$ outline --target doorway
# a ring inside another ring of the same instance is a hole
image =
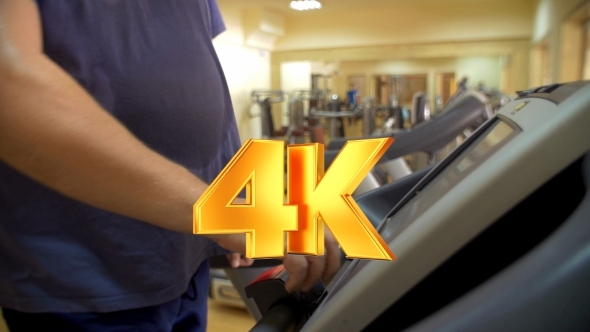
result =
[[[455,93],[457,88],[456,84],[455,73],[442,73],[437,75],[437,83],[436,92],[438,96],[442,99],[443,104],[447,102],[451,96]],[[437,109],[438,111],[438,106]]]
[[[427,92],[427,74],[412,74],[410,75],[383,75],[375,76],[376,96],[376,102],[380,105],[389,105],[392,100],[392,96],[396,97],[398,102],[401,107],[411,108],[414,94],[418,92]]]

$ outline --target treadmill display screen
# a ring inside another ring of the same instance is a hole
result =
[[[462,152],[439,173],[423,188],[401,209],[387,222],[381,233],[383,239],[388,243],[409,224],[423,213],[447,192],[481,164],[511,138],[518,132],[501,120],[496,120],[490,127]]]

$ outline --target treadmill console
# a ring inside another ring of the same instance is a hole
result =
[[[537,88],[519,93],[519,98],[509,103],[483,125],[466,141],[436,167],[409,193],[395,207],[378,229],[382,237],[397,257],[395,261],[352,260],[347,262],[327,288],[328,293],[301,331],[358,331],[364,329],[385,310],[392,306],[475,238],[539,188],[590,150],[590,82],[575,82]]]

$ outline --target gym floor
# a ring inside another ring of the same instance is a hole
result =
[[[208,323],[208,332],[240,332],[249,331],[254,326],[256,322],[249,312],[245,309],[230,306],[212,301],[209,302]]]

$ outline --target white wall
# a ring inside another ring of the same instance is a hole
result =
[[[307,90],[311,89],[312,62],[300,61],[302,62],[286,62],[282,63],[280,68],[281,74],[281,89],[287,93],[290,93],[295,90]],[[285,114],[288,114],[288,103],[284,103],[282,111],[282,125],[286,127],[289,123],[289,117]]]
[[[533,42],[537,42],[548,35],[551,32],[556,30],[561,22],[578,7],[585,3],[588,3],[588,0],[538,0],[538,1],[535,11],[533,37]]]
[[[299,90],[307,90],[311,88],[311,83],[312,63],[310,62],[300,61],[302,62],[286,62],[281,64],[281,85],[282,89],[286,91]]]
[[[463,77],[467,77],[469,87],[473,87],[479,83],[480,81],[484,83],[487,88],[494,88],[498,89],[500,86],[501,62],[500,57],[470,57],[466,58],[458,58],[456,61],[456,69],[455,74],[458,81]]]
[[[251,105],[251,101],[250,97],[253,90],[266,90],[270,89],[270,71],[269,52],[265,50],[254,49],[242,46],[218,42],[213,42],[223,68],[229,88],[241,140],[243,142],[251,138],[261,138],[260,118],[248,118],[247,112]]]
[[[583,44],[581,26],[578,27],[579,39],[571,34],[576,32],[576,29],[568,31],[568,26],[564,24],[568,17],[584,5],[588,5],[590,0],[538,0],[535,10],[534,25],[532,40],[532,45],[540,45],[541,41],[546,41],[549,46],[549,52],[547,55],[550,60],[550,71],[553,82],[560,82],[581,79],[581,62],[574,58],[581,57],[581,42]],[[542,81],[537,73],[543,71],[542,63],[536,59],[538,61],[531,61],[531,81],[536,84]],[[570,68],[573,64],[577,68]],[[587,12],[585,15],[590,16]]]
[[[220,7],[227,30],[215,38],[213,43],[225,74],[233,105],[241,141],[245,142],[248,138],[261,138],[261,131],[260,118],[248,118],[247,112],[251,105],[250,97],[253,90],[269,90],[271,86],[270,79],[270,54],[268,50],[246,46],[244,40],[243,16],[241,10],[219,3]]]

